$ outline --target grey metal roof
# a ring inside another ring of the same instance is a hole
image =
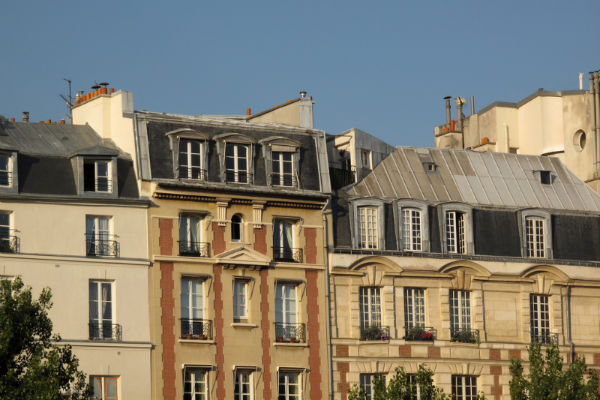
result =
[[[111,140],[103,140],[89,125],[68,125],[41,123],[29,123],[19,122],[11,123],[5,122],[0,124],[0,149],[7,150],[16,150],[22,153],[33,155],[47,156],[70,157],[80,153],[89,155],[91,151],[95,155],[113,154],[118,156],[119,150]]]
[[[459,202],[475,205],[524,208],[541,208],[580,211],[600,212],[600,196],[572,173],[556,158],[551,157],[448,149],[405,147],[399,147],[363,180],[345,190],[350,197],[374,197],[388,199],[415,199],[433,202]],[[553,179],[551,184],[541,184],[539,170],[551,171]],[[423,162],[433,162],[436,166],[435,172],[428,171],[423,167]]]

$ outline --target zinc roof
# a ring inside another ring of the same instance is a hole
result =
[[[526,208],[543,208],[563,210],[600,212],[600,196],[565,167],[559,159],[553,157],[432,148],[404,147],[399,146],[364,179],[345,189],[350,197],[373,197],[387,199],[414,199],[435,202],[459,202],[474,205]],[[541,183],[540,170],[549,171],[552,178],[550,184]],[[426,166],[434,164],[434,171],[428,170]]]

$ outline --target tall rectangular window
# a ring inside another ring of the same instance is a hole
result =
[[[226,182],[239,183],[249,183],[248,164],[248,148],[246,145],[227,143],[226,145],[225,158],[226,178]]]
[[[406,329],[410,329],[416,327],[425,327],[425,302],[424,289],[420,288],[404,288],[404,305]]]
[[[294,223],[295,222],[283,219],[275,219],[273,223],[273,233],[274,259],[282,261],[301,262],[301,250],[294,247],[294,236],[293,231]]]
[[[180,255],[193,256],[201,256],[205,257],[208,256],[208,244],[202,241],[202,219],[200,216],[192,214],[181,214],[179,222],[179,243]]]
[[[106,216],[94,216],[88,215],[86,218],[86,255],[91,256],[118,256],[118,246],[111,234],[110,227],[110,217]]]
[[[360,305],[360,321],[362,330],[372,327],[381,327],[382,318],[381,317],[381,312],[380,287],[361,287],[359,293],[360,297],[359,301]]]
[[[366,149],[361,149],[361,162],[362,168],[367,169],[372,169],[372,153],[370,150]]]
[[[234,279],[233,284],[234,321],[239,322],[244,322],[248,320],[248,307],[247,300],[248,284],[248,280],[244,279]]]
[[[467,251],[465,231],[465,214],[457,211],[446,211],[446,245],[448,253],[454,253],[463,254]]]
[[[531,337],[532,341],[537,341],[542,344],[549,344],[551,340],[550,333],[549,300],[549,296],[537,294],[530,294],[530,317]]]
[[[105,193],[109,193],[112,191],[111,178],[111,162],[107,160],[84,160],[84,191],[98,192]]]
[[[118,384],[119,378],[115,376],[90,376],[90,384],[93,390],[93,393],[91,399],[94,400],[118,400]]]
[[[279,372],[279,379],[278,400],[301,400],[301,377],[299,372]]]
[[[386,379],[382,374],[360,374],[359,381],[360,388],[365,392],[366,396],[365,400],[371,400],[375,398],[375,385],[377,379]]]
[[[276,336],[277,340],[289,341],[299,339],[303,337],[302,327],[298,322],[297,286],[295,283],[284,283],[278,282],[275,287],[275,314]]]
[[[462,290],[450,290],[450,305],[451,331],[456,332],[470,330],[471,326],[470,292]]]
[[[402,234],[403,250],[408,251],[422,251],[422,243],[421,210],[410,208],[402,208]]]
[[[379,240],[378,235],[379,231],[378,224],[378,211],[377,207],[358,207],[359,215],[359,236],[360,234],[359,248],[370,249],[377,249],[379,246]]]
[[[182,337],[187,337],[193,339],[208,339],[211,333],[209,331],[210,327],[210,323],[204,319],[205,308],[204,301],[204,280],[200,278],[188,277],[181,278],[181,295],[180,299],[181,309],[181,319]]]
[[[108,340],[119,340],[120,332],[119,327],[113,322],[113,310],[114,306],[113,297],[113,287],[112,282],[92,280],[89,283],[89,335],[90,339]]]
[[[4,187],[8,187],[12,186],[12,178],[11,157],[7,155],[0,154],[0,186]]]
[[[533,217],[526,217],[526,232],[527,254],[528,257],[537,258],[542,258],[546,257],[545,252],[544,238],[545,232],[545,221],[543,218]]]
[[[179,142],[179,178],[189,179],[204,180],[206,170],[204,166],[203,148],[204,144],[203,142],[197,140],[181,139]]]
[[[419,400],[420,398],[420,391],[417,383],[416,374],[406,374],[406,380],[407,388],[409,392],[409,396],[408,396],[410,400]]]
[[[278,152],[274,151],[272,154],[272,185],[277,186],[293,186],[294,184],[293,157],[294,153],[290,152]]]
[[[184,377],[184,400],[208,400],[208,372],[206,369],[198,368],[186,367]]]
[[[251,400],[254,398],[253,393],[252,375],[252,371],[244,370],[237,370],[236,372],[235,381],[234,400]]]
[[[17,251],[17,240],[15,236],[11,235],[12,230],[11,227],[11,213],[7,212],[0,212],[0,252],[12,253]]]
[[[452,400],[477,400],[477,379],[475,376],[461,375],[452,375]]]

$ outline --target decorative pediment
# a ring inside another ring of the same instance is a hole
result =
[[[226,268],[236,268],[240,267],[244,268],[259,269],[266,267],[270,264],[271,259],[265,255],[247,246],[242,246],[219,254],[216,258],[216,263],[221,265]]]

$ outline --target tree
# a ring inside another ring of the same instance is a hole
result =
[[[68,345],[59,345],[60,336],[52,334],[52,323],[47,313],[52,306],[50,289],[44,288],[36,301],[33,297],[30,287],[25,287],[21,279],[17,277],[14,281],[0,280],[0,398],[6,400],[28,399],[37,400],[87,399],[91,394],[91,389],[87,383],[85,374],[78,370],[79,362]]]
[[[544,358],[541,346],[538,342],[533,342],[528,348],[530,365],[528,378],[524,376],[524,369],[520,360],[512,360],[510,371],[512,376],[510,384],[510,394],[512,400],[600,400],[598,376],[587,368],[585,358],[579,356],[566,369],[557,345],[553,344],[547,346]]]

